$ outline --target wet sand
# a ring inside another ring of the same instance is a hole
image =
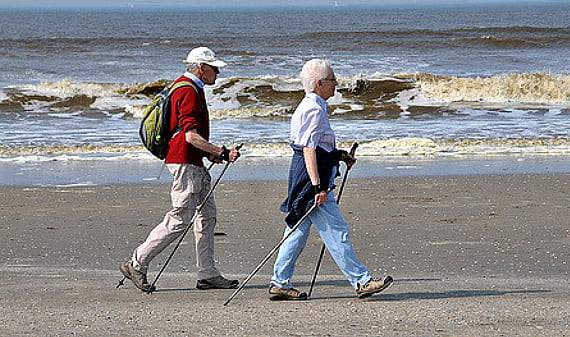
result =
[[[124,288],[114,289],[120,277],[117,267],[162,217],[168,206],[168,185],[155,184],[84,187],[0,187],[0,325],[3,336],[51,336],[70,335],[93,336],[205,336],[224,335],[247,336],[303,335],[358,336],[366,335],[407,336],[568,336],[570,317],[570,174],[544,174],[540,175],[513,175],[392,177],[349,180],[341,206],[351,226],[353,242],[359,256],[376,276],[391,274],[396,284],[385,292],[366,300],[359,300],[329,257],[325,258],[312,300],[304,302],[270,302],[266,296],[273,258],[227,308],[222,305],[232,290],[198,291],[195,287],[193,239],[189,237],[183,244],[158,284],[159,291],[147,296],[128,282]],[[230,181],[222,184],[216,194],[219,211],[216,246],[220,269],[225,275],[243,280],[280,238],[283,228],[278,206],[285,193],[285,182]],[[318,236],[313,232],[307,246],[298,262],[295,281],[298,287],[307,291],[320,246]],[[151,279],[168,254],[162,253],[150,268]]]

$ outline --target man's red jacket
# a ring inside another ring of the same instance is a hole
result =
[[[178,88],[170,95],[170,131],[173,132],[178,129],[179,131],[172,138],[169,143],[169,147],[165,161],[167,163],[186,163],[198,166],[203,166],[202,159],[209,154],[199,149],[186,142],[185,137],[186,132],[193,129],[201,136],[209,141],[209,114],[206,103],[204,91],[196,85],[194,85],[198,91],[189,86]],[[193,83],[188,77],[181,76],[174,82],[189,81]]]

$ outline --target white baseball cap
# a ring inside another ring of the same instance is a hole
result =
[[[203,63],[215,67],[220,68],[228,65],[224,62],[215,58],[215,53],[210,49],[206,47],[198,47],[191,50],[188,54],[186,58],[183,62],[187,64],[199,64]]]

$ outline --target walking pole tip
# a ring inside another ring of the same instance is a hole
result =
[[[126,278],[124,275],[123,277],[116,286],[116,290],[117,289],[125,284],[124,283],[124,282]]]

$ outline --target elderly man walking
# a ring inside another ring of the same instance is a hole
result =
[[[201,203],[210,189],[211,176],[202,163],[204,157],[215,163],[225,161],[234,162],[240,155],[238,148],[228,149],[209,143],[209,116],[204,93],[204,85],[214,84],[220,69],[227,63],[217,60],[213,51],[203,46],[190,50],[185,61],[188,70],[173,83],[186,82],[186,86],[177,87],[170,95],[170,107],[171,111],[170,130],[174,134],[170,141],[165,162],[173,177],[173,181],[170,193],[172,208],[165,216],[162,222],[155,227],[144,242],[134,250],[132,258],[121,265],[120,269],[124,276],[129,279],[141,290],[148,291],[150,287],[146,276],[149,263],[189,226],[197,206]],[[197,266],[197,289],[236,288],[239,281],[225,279],[216,268],[214,256],[214,230],[216,223],[216,207],[213,197],[210,197],[195,220],[193,228],[195,239]]]
[[[348,225],[343,218],[333,194],[334,180],[338,173],[338,161],[345,161],[350,167],[357,161],[345,151],[336,149],[336,140],[334,131],[330,127],[326,100],[333,96],[337,82],[333,69],[326,60],[314,59],[307,62],[303,67],[300,75],[306,95],[295,111],[291,119],[290,140],[294,152],[289,173],[287,198],[280,209],[287,214],[285,220],[288,226],[285,231],[286,236],[314,203],[318,206],[288,239],[281,246],[275,263],[269,291],[271,300],[303,300],[307,298],[307,294],[294,288],[291,281],[296,261],[307,241],[311,224],[315,226],[333,259],[355,290],[359,298],[368,297],[385,289],[393,283],[391,275],[381,279],[373,278],[366,267],[356,257],[349,235]]]

